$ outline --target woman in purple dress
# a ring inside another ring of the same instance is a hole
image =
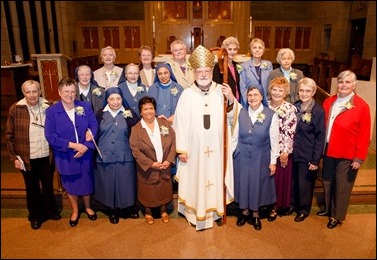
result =
[[[79,223],[79,214],[78,199],[81,195],[85,206],[85,211],[90,220],[96,220],[97,216],[90,206],[90,196],[94,191],[93,168],[93,149],[95,148],[92,137],[97,135],[98,125],[90,104],[83,101],[75,100],[78,87],[75,81],[69,78],[63,78],[59,83],[58,90],[61,100],[57,103],[46,110],[45,131],[46,138],[53,150],[57,170],[60,174],[63,187],[66,191],[72,208],[72,213],[69,222],[70,226],[74,227]]]

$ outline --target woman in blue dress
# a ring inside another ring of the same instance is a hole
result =
[[[105,92],[105,105],[103,111],[97,114],[97,120],[99,124],[98,146],[100,151],[97,155],[95,171],[95,199],[106,207],[110,209],[109,219],[110,223],[115,224],[119,223],[119,217],[123,210],[132,218],[138,218],[139,216],[135,207],[136,199],[136,168],[135,163],[129,143],[129,138],[131,131],[131,127],[139,121],[139,116],[123,102],[123,97],[121,89],[117,87],[110,87]]]
[[[240,77],[240,83],[241,98],[240,103],[244,106],[248,106],[247,94],[247,90],[249,86],[257,86],[263,93],[263,100],[262,102],[264,106],[267,106],[268,96],[268,91],[269,77],[270,73],[273,69],[272,62],[267,60],[261,59],[265,51],[265,45],[264,41],[258,38],[254,38],[249,44],[250,52],[252,56],[250,60],[241,64],[243,69],[239,71]]]
[[[96,220],[97,216],[90,206],[90,196],[93,192],[94,188],[93,177],[93,150],[95,147],[93,141],[93,136],[97,136],[98,124],[95,116],[89,103],[83,101],[75,100],[78,87],[75,81],[69,78],[64,78],[59,82],[58,91],[61,100],[46,110],[45,133],[46,138],[53,150],[57,170],[60,174],[63,187],[68,194],[68,198],[72,208],[72,213],[69,222],[70,226],[74,227],[78,224],[79,214],[78,199],[81,195],[85,206],[85,211],[90,220]]]
[[[259,207],[271,204],[276,201],[276,196],[274,179],[277,157],[279,156],[278,139],[279,128],[277,116],[271,109],[262,105],[263,94],[260,88],[256,87],[250,87],[247,91],[247,96],[248,106],[239,110],[238,119],[235,124],[232,136],[232,143],[234,163],[234,182],[235,202],[237,202],[242,212],[239,215],[236,222],[237,226],[242,226],[247,222],[253,225],[256,230],[260,230],[262,226],[259,215]]]

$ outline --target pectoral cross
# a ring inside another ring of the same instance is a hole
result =
[[[208,179],[207,184],[205,187],[208,191],[210,188],[211,185],[212,187],[213,183],[210,183],[210,179],[209,181]]]
[[[207,150],[203,153],[207,154],[207,157],[208,159],[210,154],[209,153],[214,151],[209,150],[209,148],[207,145]]]

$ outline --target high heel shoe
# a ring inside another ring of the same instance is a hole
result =
[[[270,214],[268,215],[267,220],[270,222],[274,221],[277,217],[278,214],[277,214],[276,210],[271,210]]]
[[[69,221],[69,225],[72,227],[78,226],[77,225],[79,221],[79,214],[75,220],[73,220],[71,219],[73,214],[72,213]]]
[[[88,219],[92,220],[90,221],[95,221],[97,219],[97,215],[94,211],[94,214],[90,215],[85,209],[86,215],[87,213]]]

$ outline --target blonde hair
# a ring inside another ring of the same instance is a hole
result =
[[[317,89],[317,85],[315,81],[312,78],[306,77],[302,78],[298,83],[298,88],[299,90],[302,85],[304,86],[311,87],[313,92],[315,93]]]
[[[229,45],[233,44],[237,46],[237,48],[238,50],[240,46],[239,44],[239,40],[238,42],[237,38],[230,36],[231,37],[227,37],[222,43],[221,48],[225,48],[229,47]]]
[[[187,51],[187,47],[184,41],[177,39],[179,40],[175,40],[171,43],[170,48],[170,49],[173,54],[173,47],[178,44],[180,44],[184,46],[185,51]]]
[[[100,52],[100,57],[102,58],[104,51],[109,50],[111,51],[114,57],[114,62],[116,58],[116,53],[114,49],[110,46],[108,46],[103,48],[102,48]]]
[[[249,45],[249,49],[251,50],[254,44],[259,43],[262,45],[263,49],[265,49],[265,44],[263,40],[259,38],[255,38],[251,41],[250,41]]]

